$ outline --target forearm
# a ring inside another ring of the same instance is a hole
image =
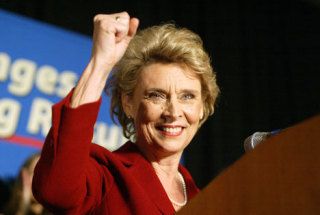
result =
[[[84,71],[78,83],[75,88],[73,95],[71,99],[70,105],[73,109],[81,105],[97,101],[101,96],[110,72],[112,69],[112,65],[107,64],[101,61],[100,59],[92,58],[87,66]]]

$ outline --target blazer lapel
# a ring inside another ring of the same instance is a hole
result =
[[[142,181],[141,185],[145,190],[145,191],[153,202],[154,202],[159,209],[161,211],[165,214],[172,214],[176,213],[162,185],[150,163],[143,158],[143,160],[138,159],[140,160],[137,162],[131,167],[131,171],[140,183]]]
[[[135,177],[151,200],[163,214],[174,214],[175,211],[162,185],[150,163],[145,159],[134,144],[129,142],[125,146],[121,148],[119,154],[123,163],[127,166],[130,173]]]

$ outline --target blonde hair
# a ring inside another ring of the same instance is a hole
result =
[[[201,82],[202,90],[202,96],[204,107],[204,115],[200,122],[200,126],[214,111],[214,104],[219,93],[219,89],[216,83],[216,76],[211,65],[210,58],[204,49],[202,40],[197,34],[185,28],[179,28],[172,24],[164,24],[162,25],[150,27],[138,32],[131,41],[124,55],[115,67],[107,86],[107,92],[111,97],[111,115],[114,122],[118,121],[122,126],[124,136],[128,138],[135,133],[134,125],[132,120],[125,115],[120,98],[122,94],[132,95],[137,83],[140,72],[144,67],[153,63],[178,63],[191,69],[197,75]]]

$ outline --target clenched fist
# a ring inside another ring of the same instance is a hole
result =
[[[122,13],[108,14],[99,14],[94,17],[94,28],[93,39],[92,56],[79,81],[75,89],[70,103],[71,107],[75,108],[83,104],[96,101],[101,95],[105,86],[108,75],[114,66],[123,56],[130,42],[137,30],[140,21],[136,18],[131,18],[127,12],[120,12]]]
[[[126,11],[121,13],[112,14],[108,15],[101,14],[94,16],[94,25],[93,44],[92,57],[98,60],[102,60],[102,62],[107,64],[112,67],[120,60],[124,53],[130,41],[135,34],[139,23],[138,19],[134,18],[130,18],[129,14]]]

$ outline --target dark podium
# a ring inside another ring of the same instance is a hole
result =
[[[185,215],[275,215],[320,215],[320,115],[282,131],[278,134],[268,139],[249,152],[222,173],[216,178],[202,191],[183,208],[178,214]]]

